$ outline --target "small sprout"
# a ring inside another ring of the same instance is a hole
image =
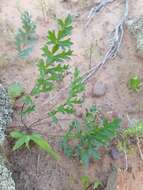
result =
[[[89,177],[90,176],[83,175],[85,176],[81,176],[81,181],[83,188],[83,190],[86,190],[90,188],[88,187],[93,187],[93,190],[96,190],[104,185],[102,183],[99,179],[97,179],[93,182],[92,183]]]
[[[128,82],[128,85],[129,89],[133,90],[132,91],[136,92],[140,89],[141,85],[141,80],[139,76],[136,75],[131,78],[130,79]]]
[[[85,176],[81,176],[81,182],[84,190],[87,189],[90,183],[90,179],[89,176],[83,175]]]
[[[24,89],[22,85],[20,83],[16,82],[14,83],[12,83],[8,88],[8,94],[11,99],[15,99],[19,97],[24,93]]]
[[[101,181],[97,179],[97,180],[94,181],[93,185],[93,189],[96,190],[100,187],[104,186],[103,185]]]

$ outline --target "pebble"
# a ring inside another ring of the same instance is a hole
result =
[[[107,85],[104,83],[100,81],[98,82],[96,82],[93,89],[93,97],[100,97],[105,95],[107,91]]]
[[[121,158],[122,155],[114,146],[111,151],[111,155],[112,159],[117,160]]]

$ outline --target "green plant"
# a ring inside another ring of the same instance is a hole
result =
[[[58,106],[53,110],[50,112],[49,113],[49,117],[50,115],[53,119],[53,121],[57,121],[56,113],[57,115],[57,113],[68,114],[72,114],[76,112],[75,108],[74,110],[74,105],[79,104],[81,104],[83,102],[83,98],[79,96],[81,95],[80,94],[85,90],[85,85],[82,81],[82,78],[78,69],[76,68],[74,72],[73,79],[70,86],[69,91],[69,95],[67,99],[64,104],[62,104]]]
[[[30,141],[31,141],[37,144],[53,156],[52,150],[50,147],[41,136],[37,137],[39,134],[34,135],[36,134],[35,133],[29,134],[30,126],[31,128],[32,124],[29,125],[25,124],[24,119],[23,117],[30,114],[31,112],[35,111],[36,106],[35,105],[33,101],[33,97],[38,95],[42,92],[48,93],[54,90],[55,84],[63,79],[70,65],[62,63],[66,60],[70,59],[72,52],[71,47],[72,43],[70,37],[69,39],[69,35],[71,35],[72,27],[72,19],[70,15],[69,14],[65,20],[58,19],[58,24],[59,28],[58,32],[54,31],[49,31],[48,34],[47,38],[47,42],[42,49],[42,58],[38,61],[39,76],[37,80],[35,85],[30,94],[24,94],[21,98],[23,104],[21,112],[21,118],[22,126],[19,132],[16,131],[12,133],[11,137],[15,139],[16,139],[16,143],[13,150],[21,148],[20,147],[25,144],[27,146],[28,146]],[[75,78],[79,77],[79,73],[77,69],[76,68],[75,74]],[[35,28],[33,25],[33,29],[28,28],[30,29],[29,33],[34,32]],[[72,96],[76,98],[78,92]],[[28,23],[27,22],[25,23],[25,16],[23,19],[24,24]],[[47,113],[47,118],[51,115]],[[44,147],[43,144],[46,145],[47,148]],[[20,135],[18,136],[14,136],[18,134]],[[31,24],[26,27],[31,26]]]
[[[111,121],[109,121],[105,118],[101,120],[100,121],[98,112],[95,106],[93,106],[88,110],[86,110],[84,120],[82,124],[78,121],[76,120],[72,122],[69,129],[65,135],[61,143],[62,149],[63,149],[65,154],[70,157],[73,156],[77,156],[84,164],[88,165],[90,159],[92,158],[96,160],[96,159],[100,159],[100,155],[99,150],[100,147],[106,147],[109,143],[116,135],[118,128],[119,130],[120,124],[120,120],[116,118]]]
[[[141,85],[141,80],[139,76],[136,75],[131,78],[130,79],[128,82],[128,86],[130,90],[131,88],[131,90],[136,92],[140,89]]]
[[[81,181],[83,188],[83,190],[86,190],[90,183],[90,179],[89,176],[83,175],[85,176],[81,176]]]
[[[102,182],[98,179],[97,179],[93,182],[92,183],[89,177],[90,176],[83,175],[85,176],[81,176],[81,181],[83,188],[83,190],[87,190],[91,188],[92,186],[93,190],[97,190],[98,188],[103,186]]]
[[[42,54],[43,57],[40,60],[38,64],[39,73],[39,77],[36,82],[36,84],[32,91],[32,95],[36,95],[42,92],[49,92],[53,90],[55,82],[60,81],[62,80],[65,75],[66,71],[68,70],[69,66],[68,64],[63,64],[64,61],[71,58],[72,52],[71,47],[72,43],[70,37],[69,39],[69,35],[71,35],[72,27],[72,19],[70,15],[63,21],[60,18],[58,21],[59,30],[56,34],[56,31],[49,31],[48,34],[47,38],[47,42],[42,49],[43,53]]]
[[[123,131],[123,136],[126,137],[134,137],[138,136],[139,137],[143,137],[143,121],[138,121],[134,123],[133,126],[129,127]]]
[[[26,114],[35,111],[35,107],[33,102],[32,100],[33,96],[37,95],[41,93],[49,93],[54,90],[57,82],[62,81],[67,71],[68,71],[69,66],[70,65],[62,63],[66,60],[70,59],[72,55],[73,51],[72,52],[71,47],[72,43],[70,38],[68,37],[71,35],[72,29],[72,18],[69,14],[65,20],[58,19],[58,24],[59,28],[58,32],[54,31],[50,31],[48,32],[47,41],[43,48],[42,49],[42,58],[38,61],[39,76],[34,87],[29,95],[25,97],[24,98],[25,109],[22,111]]]
[[[22,85],[20,83],[16,82],[17,83],[12,83],[12,84],[8,86],[8,94],[11,99],[15,99],[19,97],[24,93],[24,89]]]
[[[32,126],[40,124],[38,123],[50,117],[52,118],[53,122],[58,122],[58,113],[67,114],[73,114],[76,112],[75,105],[81,104],[83,101],[82,93],[83,93],[85,89],[85,85],[81,76],[80,71],[76,68],[73,74],[73,78],[69,87],[69,93],[67,99],[60,105],[55,106],[52,110],[48,110],[45,117],[39,119],[28,125],[24,121],[25,116],[35,111],[36,107],[34,103],[33,98],[41,93],[48,93],[53,92],[56,88],[59,82],[63,80],[69,68],[69,65],[63,62],[70,59],[73,53],[71,49],[72,44],[70,36],[72,31],[72,18],[69,14],[64,20],[58,19],[58,31],[48,31],[47,41],[42,50],[42,56],[38,63],[39,75],[35,83],[34,87],[29,94],[24,94],[21,98],[23,104],[21,112],[21,121],[22,125],[19,131],[14,131],[11,136],[12,138],[16,139],[16,143],[14,147],[14,150],[19,148],[24,145],[29,146],[29,142],[33,142],[37,144],[53,156],[52,150],[42,137],[38,137],[38,143],[36,138],[38,134],[34,134]],[[106,118],[101,119],[97,110],[95,106],[93,106],[88,110],[86,110],[85,116],[83,122],[76,120],[72,122],[61,143],[62,148],[67,156],[77,156],[83,163],[88,164],[91,158],[95,159],[99,159],[100,157],[99,149],[108,145],[111,140],[115,137],[117,131],[120,126],[120,120],[116,118],[109,122]],[[46,148],[42,145],[46,143]],[[17,137],[17,133],[19,134]]]
[[[94,181],[93,186],[93,190],[97,190],[98,188],[103,186],[102,182],[101,181],[97,179],[97,180]]]
[[[25,132],[18,131],[14,131],[10,133],[10,136],[15,139],[16,139],[16,142],[13,148],[14,151],[18,149],[19,149],[25,145],[28,149],[30,148],[29,144],[31,143],[29,142],[32,142],[39,146],[41,149],[45,151],[55,159],[58,160],[59,158],[58,154],[55,152],[54,152],[52,148],[43,137],[39,134],[34,133],[30,134],[25,133]]]
[[[27,58],[29,56],[33,49],[33,45],[36,40],[36,33],[35,35],[36,29],[36,25],[32,20],[32,18],[30,14],[28,13],[30,12],[24,11],[21,16],[22,27],[18,29],[18,31],[16,35],[16,46],[18,53],[19,56],[23,59]]]

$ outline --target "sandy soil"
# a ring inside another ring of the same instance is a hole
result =
[[[97,1],[90,0],[68,1],[59,1],[47,0],[47,15],[44,19],[41,9],[40,0],[20,0],[22,1],[12,0],[8,1],[0,0],[0,33],[1,31],[0,40],[1,44],[0,57],[0,80],[6,87],[13,82],[18,81],[23,84],[28,93],[31,89],[37,76],[36,61],[40,56],[41,52],[40,49],[45,42],[48,29],[55,28],[55,18],[65,16],[69,13],[74,16],[74,29],[72,37],[74,44],[73,48],[75,55],[69,63],[72,67],[77,66],[83,72],[87,71],[90,66],[90,48],[93,46],[91,64],[96,65],[103,57],[108,47],[111,32],[122,15],[123,5],[122,1],[118,0],[108,6],[97,16],[86,30],[84,28],[89,10]],[[115,111],[123,120],[126,124],[127,118],[127,113],[131,118],[141,119],[143,115],[143,88],[137,93],[131,93],[127,87],[127,83],[130,77],[134,74],[139,74],[142,78],[143,67],[141,59],[135,55],[135,50],[134,41],[126,27],[123,43],[118,57],[110,62],[98,73],[88,81],[83,108],[95,103],[100,108],[108,114]],[[92,163],[90,167],[85,169],[76,160],[69,160],[60,152],[62,159],[59,164],[52,160],[43,152],[33,148],[31,152],[25,151],[13,153],[9,152],[8,156],[12,165],[14,180],[15,178],[17,190],[82,190],[80,176],[89,174],[91,180],[99,179],[106,181],[108,176],[112,169],[113,160],[107,155],[100,161],[96,163]],[[20,12],[24,10],[29,10],[37,24],[37,29],[38,41],[34,50],[28,61],[23,61],[18,58],[15,48],[14,38],[16,30],[20,23]],[[124,173],[119,172],[118,177],[118,190],[143,190],[143,166],[138,155],[135,158],[129,157],[129,163],[132,171]],[[57,102],[61,101],[61,97],[55,100],[48,102],[50,97],[42,94],[37,101],[38,107],[38,112],[27,120],[29,122],[41,115],[48,109],[52,108]],[[105,96],[98,98],[93,98],[92,95],[93,86],[97,80],[102,81],[107,84],[108,90]],[[130,0],[129,5],[129,17],[140,16],[143,10],[143,0],[138,0],[134,4],[134,0]],[[48,124],[40,125],[42,131],[45,135],[51,132],[61,132],[61,128],[51,129]],[[59,150],[58,139],[49,139],[55,149]],[[116,163],[119,168],[124,169],[124,158]],[[99,168],[99,163],[103,165]],[[15,118],[14,123],[17,122]]]

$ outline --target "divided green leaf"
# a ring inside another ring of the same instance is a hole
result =
[[[82,78],[80,74],[80,71],[76,68],[74,72],[73,80],[72,80],[69,91],[69,95],[67,99],[64,104],[62,104],[56,107],[53,111],[49,113],[49,116],[54,117],[52,116],[56,116],[57,113],[70,114],[76,113],[75,112],[74,105],[81,104],[83,102],[83,98],[81,98],[81,94],[85,89],[85,85],[82,81]]]
[[[78,121],[73,121],[71,124],[69,129],[63,139],[61,143],[62,149],[63,147],[64,153],[68,156],[76,156],[87,166],[91,158],[96,160],[101,158],[100,157],[99,148],[102,147],[106,147],[116,135],[118,130],[120,126],[120,120],[115,118],[111,121],[106,121],[108,120],[104,119],[100,121],[98,120],[99,116],[97,111],[94,106],[90,108],[92,109],[87,110],[85,114],[84,122],[82,124]]]
[[[73,51],[72,53],[71,47],[73,43],[72,43],[70,38],[68,37],[71,33],[72,29],[72,20],[70,15],[64,20],[58,20],[59,29],[56,33],[56,31],[49,31],[48,34],[47,38],[47,42],[42,49],[42,57],[39,61],[38,65],[39,73],[39,77],[36,82],[36,84],[32,91],[32,95],[36,95],[42,92],[49,92],[53,90],[55,85],[55,82],[61,81],[65,75],[67,70],[68,70],[69,66],[68,64],[64,64],[63,62],[71,58]]]
[[[10,133],[10,136],[15,139],[16,139],[16,142],[13,148],[14,151],[19,149],[25,145],[29,150],[30,145],[29,147],[30,142],[32,142],[39,146],[41,149],[45,151],[56,160],[60,159],[59,158],[59,156],[53,149],[45,139],[39,134],[34,133],[30,134],[26,134],[25,132],[18,131],[14,131]]]
[[[16,47],[19,55],[22,59],[26,59],[31,53],[33,49],[33,46],[36,40],[36,33],[35,35],[36,29],[36,25],[32,20],[32,18],[30,14],[28,13],[30,12],[24,11],[22,15],[21,16],[22,27],[18,29],[18,31],[16,35]]]

